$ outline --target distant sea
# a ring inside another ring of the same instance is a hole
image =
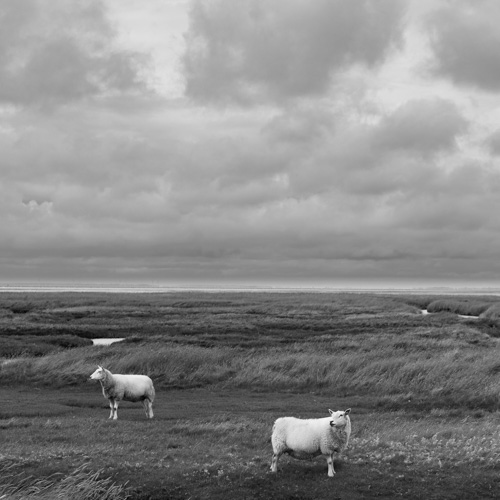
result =
[[[298,286],[294,287],[278,286],[174,286],[130,284],[120,285],[112,284],[0,284],[0,292],[39,293],[73,292],[88,293],[94,292],[105,293],[163,293],[186,292],[204,292],[213,293],[230,292],[281,293],[342,293],[405,294],[440,295],[500,295],[500,287],[445,286],[391,287],[354,287],[346,286],[338,287],[316,286]]]

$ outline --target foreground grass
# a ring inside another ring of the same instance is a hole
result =
[[[304,417],[323,415],[329,406],[343,408],[350,400],[311,395],[258,394],[245,391],[210,392],[205,390],[170,391],[160,392],[154,421],[145,420],[138,406],[124,404],[118,421],[108,421],[105,402],[93,407],[89,403],[99,397],[98,388],[59,395],[44,389],[43,408],[51,416],[35,416],[28,405],[23,409],[20,400],[15,403],[18,416],[0,419],[3,443],[0,464],[8,464],[12,473],[46,478],[57,472],[63,477],[71,477],[74,470],[82,467],[101,472],[100,479],[108,479],[102,486],[125,485],[119,493],[136,499],[193,498],[330,498],[334,490],[339,498],[401,497],[406,498],[496,498],[488,493],[490,487],[499,487],[498,469],[500,462],[500,418],[497,413],[474,411],[465,413],[454,410],[436,410],[424,413],[372,411],[355,404],[352,411],[353,433],[350,447],[345,456],[336,462],[337,475],[334,479],[327,478],[325,458],[302,462],[283,456],[277,476],[269,472],[271,451],[270,436],[272,423],[277,416],[292,413]]]
[[[126,500],[128,496],[123,486],[112,483],[109,478],[100,478],[100,472],[88,471],[86,466],[79,467],[67,475],[57,473],[47,477],[34,479],[27,477],[21,472],[11,472],[19,466],[16,462],[0,461],[0,475],[3,479],[0,483],[0,498],[11,500],[53,500],[57,498],[61,499],[84,500]]]

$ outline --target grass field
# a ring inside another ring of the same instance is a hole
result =
[[[500,302],[495,296],[475,297],[307,293],[218,293],[182,292],[166,294],[114,294],[94,293],[0,294],[0,498],[151,499],[273,498],[277,499],[370,498],[497,498],[500,485],[500,400],[498,392],[500,373],[500,323],[496,315]],[[277,476],[270,473],[272,423],[278,416],[323,417],[329,408],[342,410],[350,406],[353,430],[350,448],[336,463],[336,478],[328,478],[325,458],[302,462],[283,457]],[[157,390],[154,420],[146,421],[140,404],[121,403],[118,421],[108,421],[109,408],[97,385],[87,379],[99,363],[114,372],[147,373],[154,379]],[[103,347],[88,347],[86,338],[125,337],[126,341]],[[16,351],[1,348],[16,344]]]

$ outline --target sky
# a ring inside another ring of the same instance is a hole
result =
[[[0,3],[0,282],[145,283],[160,285],[220,285],[313,286],[427,284],[500,284],[500,154],[500,2],[491,0],[84,0],[7,0]]]

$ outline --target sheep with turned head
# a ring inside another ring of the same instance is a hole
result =
[[[98,369],[89,378],[93,380],[98,380],[101,384],[104,397],[108,399],[111,410],[109,419],[117,419],[117,411],[119,402],[123,400],[134,402],[142,401],[147,418],[153,418],[152,404],[155,397],[155,391],[152,380],[146,375],[132,375],[113,374],[108,370],[98,365]]]
[[[328,476],[333,477],[335,473],[333,459],[334,453],[340,453],[347,447],[351,431],[350,408],[344,411],[335,411],[329,410],[331,416],[317,419],[301,419],[293,417],[283,417],[276,420],[273,427],[271,440],[274,454],[272,459],[271,472],[277,472],[277,464],[280,457],[284,452],[297,459],[309,459],[316,456],[325,455],[327,459],[328,469]]]

